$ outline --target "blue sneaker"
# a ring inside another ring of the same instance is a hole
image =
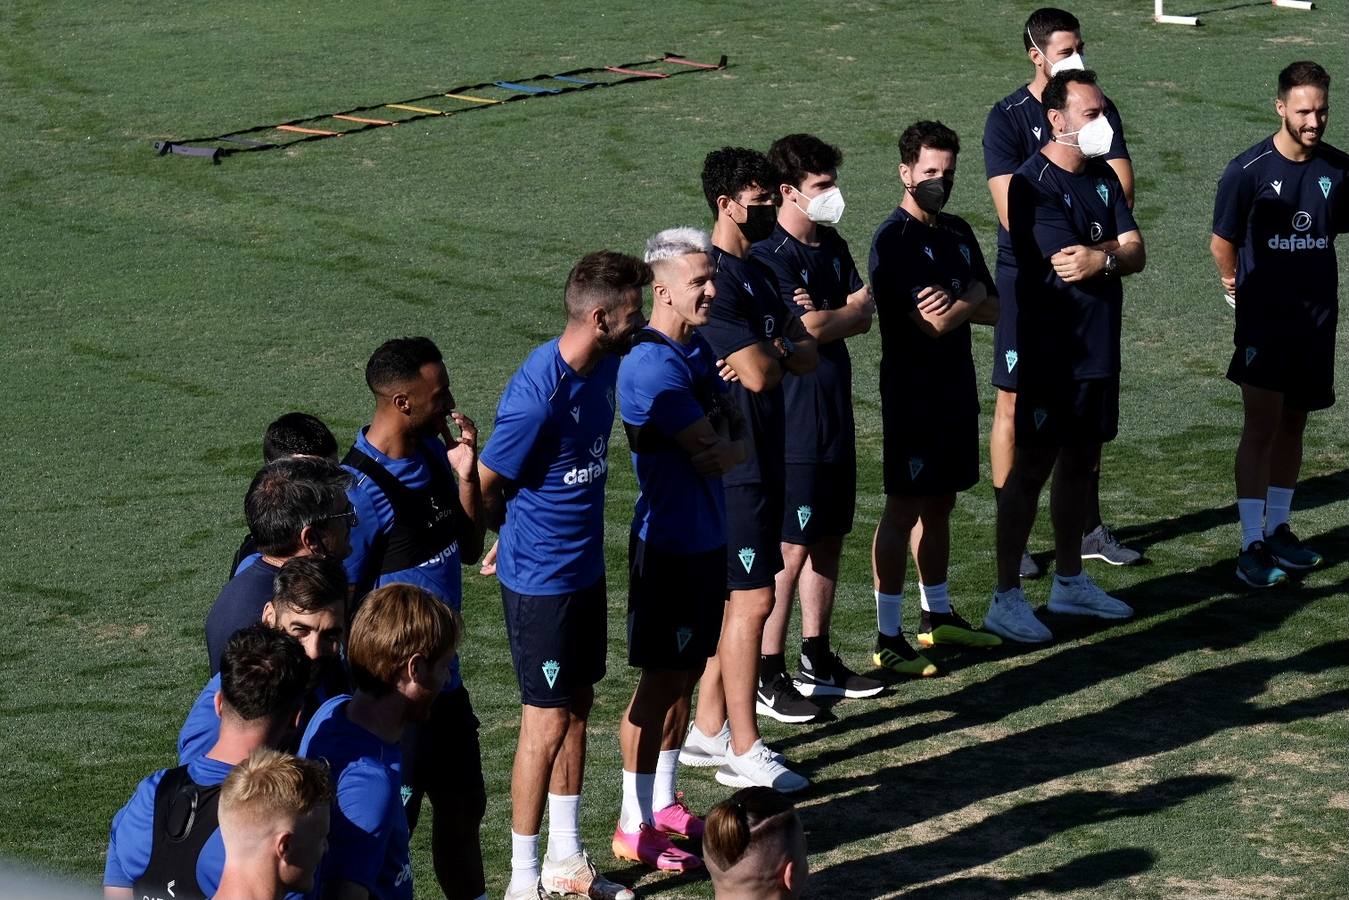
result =
[[[1254,588],[1265,588],[1272,587],[1286,580],[1288,574],[1282,569],[1264,541],[1256,541],[1238,555],[1236,574],[1241,581]]]
[[[1319,566],[1323,561],[1322,555],[1303,544],[1294,534],[1288,524],[1284,523],[1278,526],[1272,534],[1266,535],[1264,543],[1278,564],[1286,569],[1297,570],[1307,570]]]

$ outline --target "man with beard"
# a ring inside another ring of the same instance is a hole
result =
[[[301,741],[300,756],[326,762],[335,790],[329,845],[315,881],[314,896],[339,897],[343,900],[410,900],[414,896],[409,846],[410,829],[401,804],[400,745],[406,724],[426,722],[452,673],[461,631],[458,613],[423,588],[409,584],[391,584],[369,593],[353,621],[347,650],[356,693],[332,698],[317,711]]]
[[[1322,564],[1322,555],[1300,542],[1287,522],[1302,459],[1302,438],[1309,411],[1330,407],[1335,399],[1333,388],[1338,276],[1334,237],[1349,228],[1349,156],[1322,141],[1328,118],[1330,76],[1314,61],[1289,64],[1279,75],[1276,108],[1283,127],[1234,159],[1225,170],[1217,190],[1211,249],[1225,291],[1236,309],[1234,350],[1226,377],[1241,387],[1244,419],[1235,468],[1238,513],[1243,537],[1235,574],[1256,589],[1272,586],[1286,579],[1287,570],[1306,570]]]
[[[484,529],[477,472],[476,425],[456,408],[442,354],[428,337],[391,339],[375,350],[366,366],[366,382],[376,399],[372,423],[360,432],[343,462],[355,479],[349,494],[358,518],[345,566],[358,602],[369,588],[396,583],[419,585],[457,612],[462,604],[461,565],[475,562],[482,550]],[[415,829],[423,795],[433,806],[432,853],[438,881],[449,900],[471,900],[485,893],[479,834],[486,803],[478,735],[479,725],[455,660],[428,720],[408,728],[402,768],[408,825]]]
[[[561,336],[534,349],[511,378],[499,403],[493,435],[479,465],[488,523],[500,533],[497,575],[501,585],[507,635],[521,695],[522,717],[512,776],[512,874],[506,898],[534,898],[541,883],[550,892],[631,899],[632,892],[599,876],[581,842],[579,813],[588,721],[596,683],[604,676],[607,650],[607,602],[604,551],[604,502],[619,360],[643,326],[642,289],[653,277],[644,261],[608,250],[582,257],[569,274],[564,293],[566,324]],[[537,844],[546,799],[550,828],[547,855],[540,873]]]
[[[1050,77],[1061,72],[1084,69],[1084,44],[1078,19],[1064,9],[1042,8],[1030,13],[1020,36],[1035,73],[1031,81],[994,105],[988,116],[982,143],[988,184],[999,219],[997,273],[1000,317],[994,333],[995,349],[992,382],[998,390],[990,446],[994,494],[1000,496],[1014,457],[1014,418],[1017,398],[1019,347],[1017,333],[1016,260],[1007,226],[1008,190],[1014,172],[1052,138],[1052,132],[1041,97]],[[1108,526],[1102,523],[1099,506],[1099,462],[1094,467],[1080,556],[1116,565],[1133,565],[1142,561],[1142,554],[1119,543]],[[1112,125],[1113,139],[1103,157],[1118,178],[1128,207],[1133,207],[1134,172],[1118,111],[1107,97],[1104,116]],[[1030,554],[1023,552],[1019,566],[1022,577],[1035,578],[1043,573]]]

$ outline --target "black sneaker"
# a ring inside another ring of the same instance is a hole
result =
[[[1023,552],[1019,566],[1019,574],[1022,579],[1037,579],[1043,576],[1043,570],[1040,566],[1028,552],[1023,550]]]
[[[859,674],[849,669],[832,649],[820,659],[812,659],[803,653],[800,658],[798,674],[793,680],[794,687],[804,696],[840,696],[850,698],[870,697],[880,693],[884,686],[883,682]]]
[[[756,698],[756,712],[786,723],[804,723],[813,720],[820,712],[820,708],[800,694],[784,672],[773,676],[767,684],[760,680]]]

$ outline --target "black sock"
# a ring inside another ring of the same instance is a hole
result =
[[[827,657],[829,652],[828,635],[822,635],[813,637],[803,637],[802,644],[802,656],[810,660],[812,664],[820,661]]]
[[[778,654],[764,654],[760,656],[759,676],[761,684],[768,684],[777,676],[786,676],[785,655],[780,653]]]

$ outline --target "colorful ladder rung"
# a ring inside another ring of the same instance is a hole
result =
[[[669,77],[666,73],[653,72],[638,70],[615,66],[605,66],[604,69],[611,72],[627,75],[662,79]]]
[[[672,54],[667,54],[662,61],[674,64],[678,64],[701,69],[710,70],[724,68],[725,64],[724,59],[721,64],[711,64],[698,62],[691,60]]]
[[[485,98],[462,94],[454,93],[447,93],[443,95],[448,98],[469,102],[481,104],[496,104],[504,102],[500,100]]]
[[[428,108],[404,104],[398,104],[386,104],[386,108],[391,108],[419,113],[437,115],[443,114],[442,110]]]
[[[597,82],[567,75],[555,75],[550,76],[555,80],[571,83],[586,85],[590,84],[594,84]]]
[[[543,94],[555,94],[560,93],[560,89],[538,87],[506,81],[494,81],[496,86],[504,89],[516,91],[528,94],[538,95]]]
[[[363,124],[376,125],[394,125],[399,123],[389,120],[377,119],[361,117],[344,114],[333,114],[331,118]]]
[[[309,128],[299,126],[282,124],[275,126],[277,130],[313,135],[326,136],[339,136],[342,132]]]

